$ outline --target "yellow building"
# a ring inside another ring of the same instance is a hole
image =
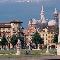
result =
[[[46,28],[44,29],[43,30],[39,32],[40,36],[42,37],[44,41],[44,45],[46,45],[48,43],[49,44],[53,42],[54,41],[52,41],[54,36],[54,32],[47,31],[49,30]]]

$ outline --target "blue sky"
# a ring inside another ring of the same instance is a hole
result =
[[[23,2],[28,1],[35,2],[46,1],[52,1],[50,0],[0,0],[0,2]]]
[[[24,1],[36,2],[46,1],[50,1],[48,2],[53,1],[60,1],[58,0],[0,0],[1,4],[3,2],[26,2]]]
[[[23,23],[22,25],[24,26],[22,27],[26,27],[29,20],[30,19],[35,18],[36,19],[40,19],[40,13],[42,4],[44,7],[45,15],[47,19],[52,19],[53,14],[54,10],[54,8],[57,8],[58,11],[60,11],[60,5],[59,7],[60,3],[60,0],[0,0],[0,22],[6,22],[11,20],[12,19],[18,18],[19,19],[24,22]]]

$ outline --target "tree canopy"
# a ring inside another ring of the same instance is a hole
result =
[[[12,35],[10,43],[14,46],[17,44],[17,39],[16,35]]]
[[[13,47],[17,44],[18,38],[21,42],[21,48],[25,47],[24,46],[24,37],[20,35],[16,35],[18,36],[14,35],[11,37],[11,41],[10,42],[13,46]]]
[[[4,34],[1,40],[1,45],[7,45],[8,43],[7,39],[6,38]]]
[[[58,43],[58,34],[55,34],[54,36],[53,43]]]
[[[42,44],[43,40],[37,31],[36,31],[32,38],[32,41],[36,44]]]

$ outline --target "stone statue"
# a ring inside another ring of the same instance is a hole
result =
[[[16,55],[20,55],[20,51],[21,43],[19,39],[18,38],[17,45],[17,50],[16,48],[17,52]]]

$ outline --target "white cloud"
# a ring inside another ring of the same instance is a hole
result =
[[[51,1],[49,0],[0,0],[0,2],[35,2],[46,1]]]
[[[48,1],[46,0],[15,0],[19,2],[24,2],[28,1],[33,2],[37,2],[44,1]]]

